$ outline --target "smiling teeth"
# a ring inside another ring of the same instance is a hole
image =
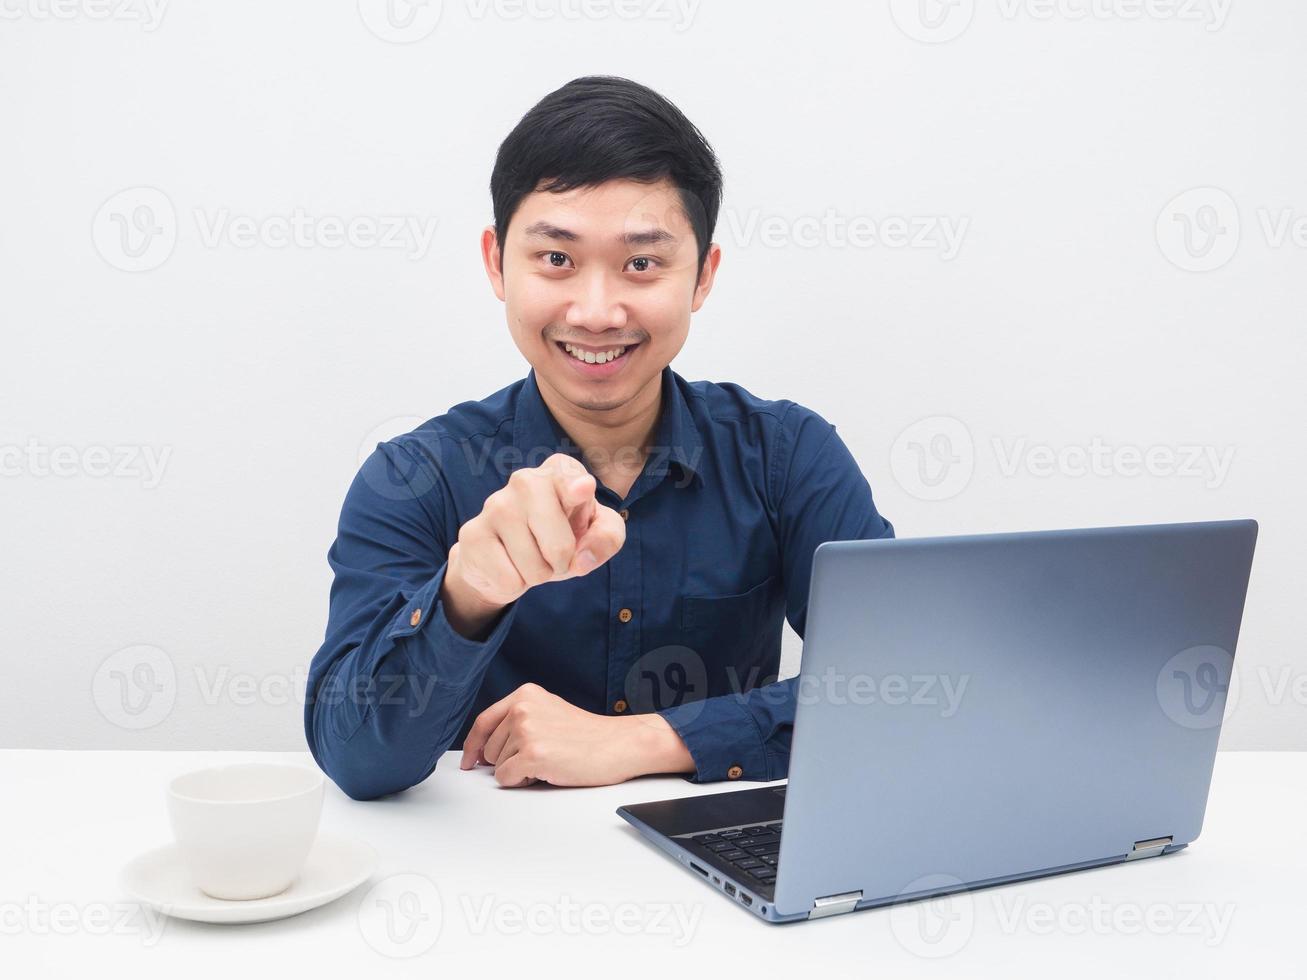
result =
[[[565,343],[565,350],[573,357],[586,363],[606,363],[625,353],[626,347],[622,347],[602,352],[583,351]]]

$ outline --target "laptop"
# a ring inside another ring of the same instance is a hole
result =
[[[617,814],[702,882],[770,923],[811,919],[1064,872],[1172,854],[1200,836],[1258,530],[1255,520],[822,543],[815,551],[787,783],[620,807]]]

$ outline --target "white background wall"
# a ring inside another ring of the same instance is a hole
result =
[[[676,102],[713,142],[726,170],[719,281],[673,368],[689,379],[735,380],[761,395],[805,402],[836,423],[901,536],[1252,516],[1262,527],[1239,653],[1240,693],[1222,747],[1307,749],[1301,428],[1307,216],[1305,125],[1307,10],[1290,0],[1104,0],[786,4],[713,0],[539,0],[529,5],[461,0],[419,8],[408,29],[388,28],[382,4],[326,2],[127,3],[107,18],[93,0],[70,0],[69,18],[50,17],[50,0],[4,0],[0,25],[0,614],[0,746],[300,749],[303,675],[325,627],[329,548],[341,499],[361,457],[377,441],[526,374],[480,265],[476,236],[491,218],[488,179],[497,144],[535,100],[578,74],[616,73],[650,84]],[[1134,474],[1128,456],[1081,473],[1077,451],[1150,450],[1154,473]],[[383,248],[358,236],[394,216],[434,232]],[[158,689],[145,713],[125,715],[113,671]],[[298,212],[312,222],[318,241],[278,246],[279,222]],[[332,247],[333,223],[355,227],[354,242]]]

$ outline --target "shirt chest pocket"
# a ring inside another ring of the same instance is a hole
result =
[[[685,645],[695,650],[707,668],[709,696],[746,690],[772,678],[779,666],[782,609],[777,576],[771,576],[743,593],[724,595],[695,595],[682,598],[680,623]]]

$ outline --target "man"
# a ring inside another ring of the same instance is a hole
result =
[[[371,800],[425,780],[447,748],[461,743],[464,770],[488,763],[500,785],[603,785],[650,773],[684,773],[696,781],[777,778],[786,775],[796,694],[795,679],[777,683],[783,614],[802,636],[813,552],[822,541],[890,537],[894,528],[877,513],[869,486],[832,425],[791,400],[764,400],[731,383],[687,382],[669,368],[712,286],[722,251],[711,239],[721,201],[721,173],[712,148],[674,105],[646,87],[621,78],[586,76],[551,93],[523,118],[499,149],[491,180],[495,224],[482,232],[482,259],[516,345],[531,366],[528,376],[478,402],[468,402],[375,449],[349,488],[328,560],[335,574],[325,641],[311,663],[305,717],[307,741],[319,765],[351,798]]]

